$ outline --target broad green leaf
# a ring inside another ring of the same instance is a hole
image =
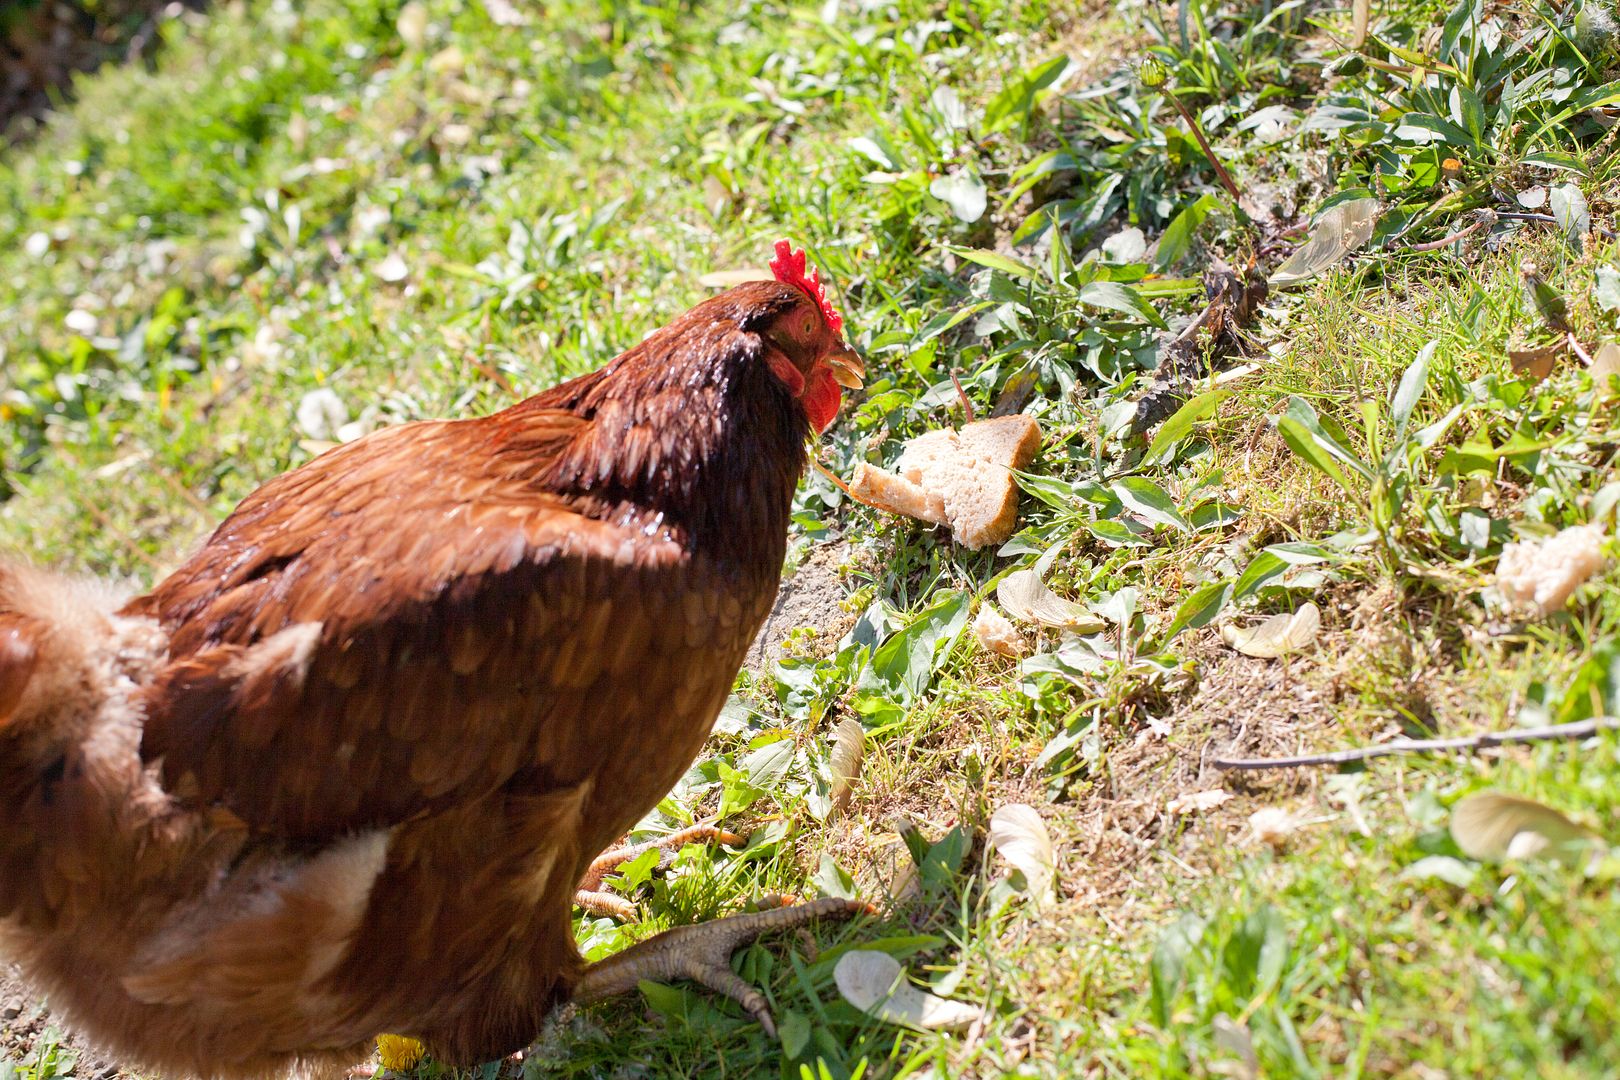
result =
[[[1171,622],[1160,639],[1159,644],[1161,648],[1185,628],[1200,628],[1215,619],[1225,608],[1232,594],[1232,583],[1216,581],[1206,583],[1194,589],[1179,605]]]
[[[1593,297],[1601,309],[1612,312],[1620,311],[1620,268],[1604,265],[1596,268],[1596,282]]]
[[[1037,278],[1040,272],[1037,268],[1019,260],[990,251],[947,246],[948,250],[959,257],[976,264],[1004,272],[1013,277],[1029,280]]]
[[[1180,987],[1189,958],[1203,936],[1206,924],[1203,918],[1188,912],[1182,916],[1162,934],[1152,953],[1150,965],[1151,999],[1154,1012],[1159,1028],[1167,1030],[1170,1026],[1173,1003]]]
[[[1287,445],[1310,464],[1328,476],[1347,492],[1357,494],[1345,475],[1333,459],[1332,455],[1325,451],[1311,432],[1295,419],[1285,416],[1278,421],[1278,430]]]
[[[972,595],[965,591],[951,591],[922,612],[904,629],[894,635],[877,648],[858,682],[858,689],[885,694],[905,706],[917,700],[928,686],[938,665],[967,624]]]
[[[1395,442],[1399,443],[1404,439],[1414,407],[1420,399],[1425,389],[1430,364],[1439,342],[1431,339],[1419,352],[1417,356],[1404,372],[1392,398],[1391,410],[1395,428]]]
[[[1209,214],[1221,205],[1221,199],[1213,194],[1205,194],[1179,212],[1166,227],[1160,237],[1153,261],[1154,269],[1161,272],[1176,264],[1190,249],[1192,240],[1198,229]]]
[[[1110,485],[1110,490],[1122,503],[1140,516],[1154,523],[1168,525],[1180,531],[1191,532],[1191,526],[1180,513],[1173,499],[1158,485],[1142,477],[1126,477]]]
[[[1081,303],[1134,316],[1162,329],[1166,324],[1151,304],[1140,296],[1132,287],[1111,281],[1092,281],[1085,285],[1077,296]]]
[[[1348,437],[1342,428],[1328,417],[1318,415],[1312,407],[1301,398],[1292,397],[1285,414],[1299,423],[1311,436],[1323,450],[1342,463],[1349,466],[1369,482],[1375,479],[1375,472],[1348,447]]]
[[[1033,108],[1039,93],[1056,83],[1066,74],[1070,66],[1069,57],[1060,54],[1010,78],[985,110],[984,125],[986,133],[993,133],[1014,123],[1022,122]]]
[[[1156,462],[1164,459],[1170,450],[1188,436],[1199,422],[1214,416],[1220,403],[1232,395],[1232,389],[1216,388],[1200,394],[1187,401],[1160,427],[1148,449],[1144,462]]]
[[[979,177],[969,172],[959,172],[954,174],[937,178],[930,185],[930,194],[948,205],[956,218],[965,223],[977,222],[984,214],[988,204],[987,188]]]

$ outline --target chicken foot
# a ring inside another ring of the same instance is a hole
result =
[[[679,978],[690,979],[736,1002],[759,1022],[767,1035],[776,1039],[777,1031],[763,994],[730,969],[731,953],[766,932],[800,927],[820,918],[847,918],[874,910],[865,902],[828,897],[806,903],[726,917],[703,923],[673,928],[587,967],[573,991],[573,1003],[587,1006],[636,989],[641,980],[666,981]]]
[[[602,889],[602,882],[606,875],[625,863],[633,860],[650,849],[672,854],[686,844],[716,840],[728,846],[738,846],[745,842],[743,838],[712,825],[694,825],[666,836],[642,843],[611,849],[593,860],[579,884],[573,903],[589,913],[617,918],[622,921],[634,921],[639,913],[632,902]]]

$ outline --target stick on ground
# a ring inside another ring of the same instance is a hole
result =
[[[1228,770],[1260,770],[1349,763],[1387,756],[1455,751],[1475,751],[1499,746],[1543,741],[1585,738],[1603,730],[1620,730],[1620,720],[1611,716],[1557,725],[1498,732],[1488,732],[1476,736],[1445,739],[1413,740],[1404,739],[1378,745],[1316,755],[1270,758],[1239,759],[1215,758],[1212,763],[1218,768]]]

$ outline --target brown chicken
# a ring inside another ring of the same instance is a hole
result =
[[[729,970],[729,952],[758,933],[856,909],[837,899],[674,929],[595,965],[585,965],[572,940],[571,898],[595,857],[664,796],[698,753],[776,591],[808,431],[825,429],[864,370],[804,256],[780,242],[772,281],[749,282],[700,305],[599,369],[486,418],[400,425],[334,450],[250,494],[191,559],[147,595],[124,603],[103,586],[0,563],[0,945],[89,1037],[149,1068],[210,1076],[260,1075],[354,1064],[380,1031],[414,1035],[447,1063],[486,1062],[526,1046],[558,1003],[598,1001],[647,979],[693,978],[735,999],[771,1028],[763,997]]]

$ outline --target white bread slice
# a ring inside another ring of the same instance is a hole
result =
[[[979,421],[965,425],[956,435],[962,449],[989,462],[1020,470],[1026,469],[1033,461],[1040,449],[1041,437],[1039,426],[1033,417],[1017,414]]]

